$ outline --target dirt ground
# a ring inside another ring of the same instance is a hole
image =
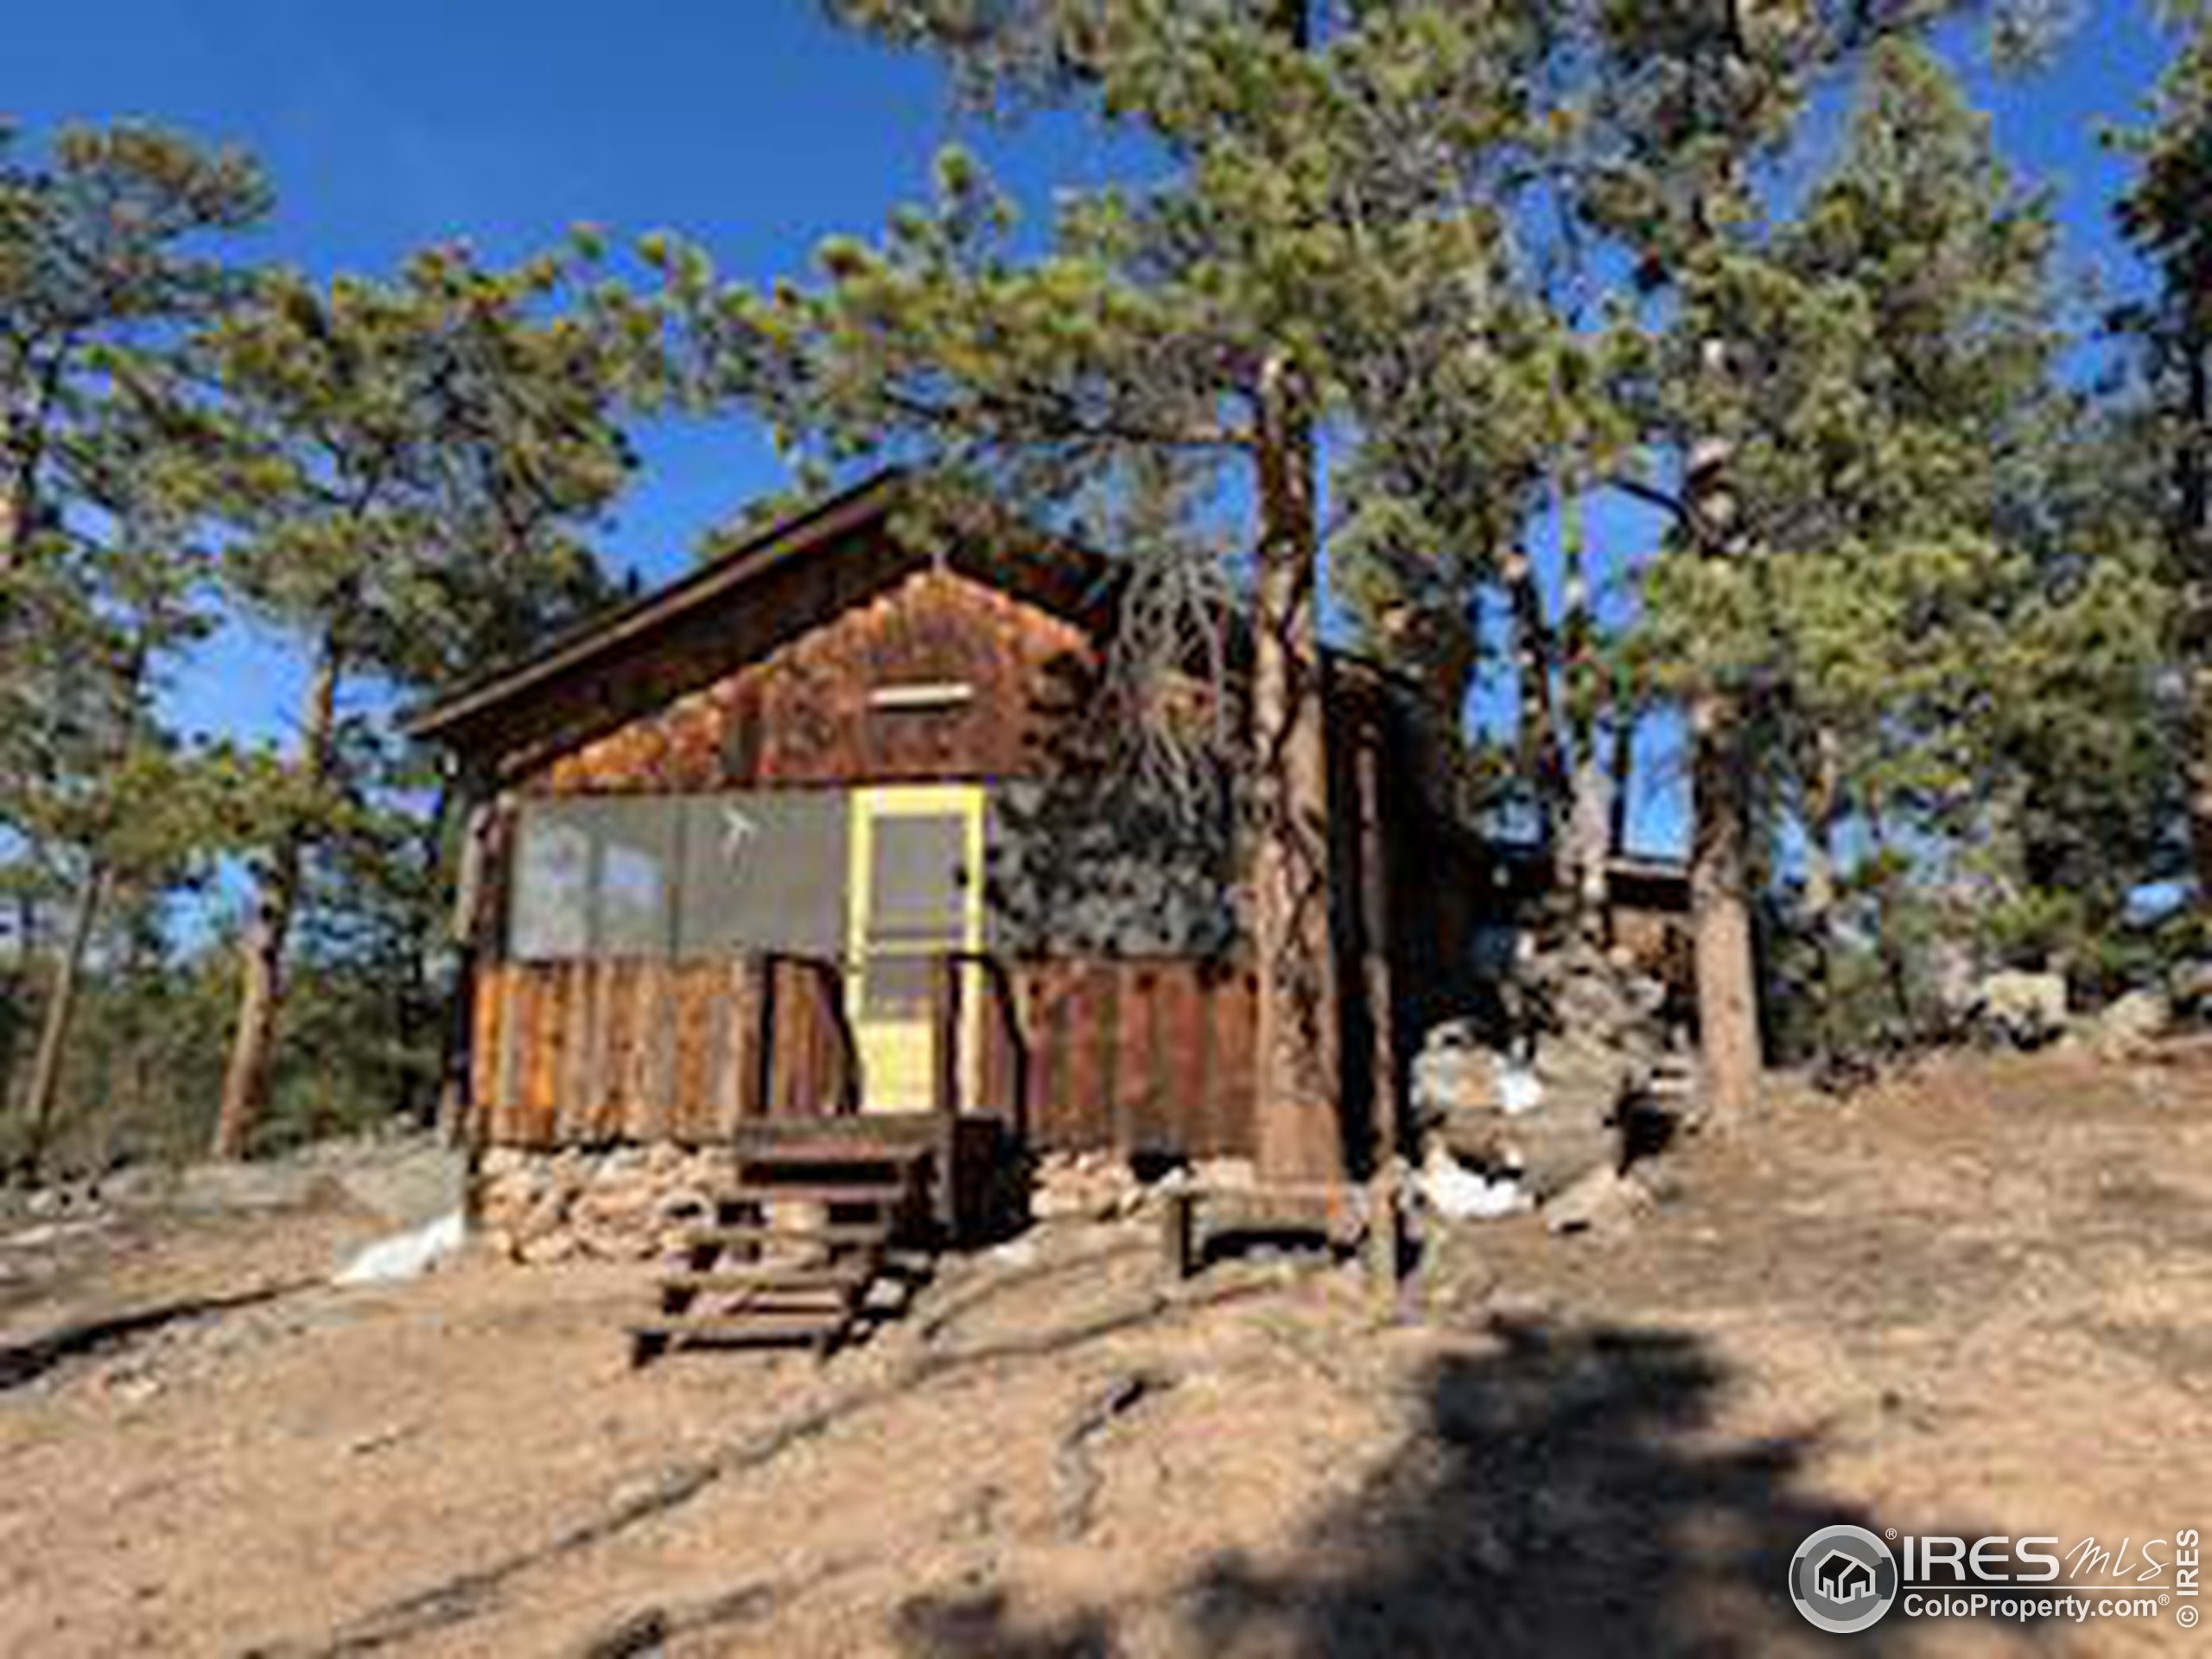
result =
[[[823,1365],[801,1357],[685,1356],[632,1374],[618,1332],[647,1300],[639,1273],[463,1263],[404,1287],[336,1291],[313,1281],[335,1252],[373,1230],[340,1204],[249,1219],[131,1221],[0,1236],[0,1654],[814,1655],[1814,1654],[1833,1647],[1787,1601],[1784,1566],[1808,1532],[1836,1519],[1907,1532],[2094,1536],[2107,1549],[2212,1526],[2212,1050],[2179,1050],[2129,1066],[2068,1057],[1948,1062],[1845,1103],[1784,1100],[1758,1128],[1669,1154],[1660,1206],[1622,1234],[1552,1238],[1534,1217],[1476,1224],[1440,1240],[1394,1310],[1350,1268],[1248,1258],[1166,1285],[1146,1223],[1054,1224],[1012,1248],[947,1262],[906,1319]],[[2063,1655],[2212,1649],[2171,1604],[2153,1618],[2034,1625],[1891,1616],[1855,1641],[1863,1651]]]

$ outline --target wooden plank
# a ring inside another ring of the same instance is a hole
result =
[[[1178,1121],[1173,1079],[1169,1065],[1168,1020],[1179,986],[1187,976],[1179,964],[1141,970],[1135,980],[1141,1022],[1138,1039],[1142,1084],[1137,1096],[1137,1128],[1131,1144],[1135,1147],[1155,1150],[1181,1147],[1187,1141]]]
[[[1090,963],[1084,976],[1089,994],[1084,1006],[1090,1022],[1090,1040],[1084,1046],[1093,1053],[1096,1072],[1091,1083],[1093,1104],[1090,1109],[1098,1122],[1096,1144],[1128,1146],[1127,1129],[1121,1096],[1121,983],[1117,963]]]
[[[558,1128],[553,1109],[557,1096],[552,1078],[554,1064],[558,1060],[551,1020],[557,980],[550,975],[532,974],[524,982],[523,1039],[525,1059],[523,1077],[521,1109],[532,1145],[559,1145]]]
[[[1040,1147],[1058,1145],[1063,1116],[1061,1105],[1065,1088],[1065,1006],[1054,976],[1056,964],[1040,962],[1029,965],[1026,971],[1034,1036],[1032,1057],[1031,1140]]]
[[[593,1138],[593,1127],[609,1089],[606,1073],[607,1007],[612,990],[610,976],[617,964],[594,960],[566,965],[562,976],[567,989],[563,1010],[564,1027],[561,1039],[569,1053],[560,1114],[562,1140],[568,1143]]]
[[[677,1025],[682,999],[681,965],[672,963],[656,963],[651,979],[652,993],[647,1026],[649,1041],[645,1095],[646,1111],[637,1138],[657,1141],[671,1138],[675,1119],[677,1061]]]
[[[697,1141],[699,1103],[704,1098],[704,1071],[707,1060],[702,977],[696,963],[681,962],[671,964],[667,990],[667,1006],[664,1020],[662,1061],[665,1068],[664,1111],[656,1130],[656,1137],[686,1143]]]
[[[1218,981],[1209,977],[1202,964],[1192,971],[1189,982],[1189,1005],[1192,1025],[1190,1071],[1188,1080],[1191,1101],[1191,1132],[1193,1149],[1204,1148],[1198,1155],[1213,1155],[1224,1143],[1224,1128],[1219,1096],[1219,1041],[1217,1033]]]
[[[715,981],[718,993],[713,996],[709,1039],[712,1048],[710,1070],[715,1128],[720,1136],[734,1135],[744,1116],[743,1067],[747,1049],[747,1014],[750,997],[748,969],[741,959],[719,967]]]
[[[679,1138],[690,1144],[700,1144],[715,1138],[720,1122],[719,1071],[725,1045],[716,1026],[727,1005],[723,976],[718,963],[695,963],[690,977],[690,1017],[684,1028],[684,1039],[690,1068],[685,1086],[690,1092],[683,1111]]]
[[[493,969],[489,997],[496,1031],[493,1046],[486,1049],[493,1071],[490,1085],[481,1096],[488,1105],[487,1139],[494,1144],[506,1142],[514,1137],[513,1122],[517,1071],[519,1065],[519,1042],[515,1019],[516,972],[502,963]]]

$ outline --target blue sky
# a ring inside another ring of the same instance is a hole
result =
[[[893,205],[925,189],[931,153],[960,131],[934,67],[831,29],[810,0],[608,5],[578,0],[382,0],[345,5],[264,0],[30,0],[14,8],[0,73],[0,115],[35,134],[65,122],[145,118],[251,149],[272,173],[281,206],[250,252],[316,271],[385,272],[423,243],[461,238],[493,260],[519,257],[589,221],[622,240],[665,227],[702,242],[730,273],[764,277],[797,270],[824,233],[876,227]],[[2121,168],[2094,141],[2099,124],[2133,118],[2162,60],[2145,0],[2088,0],[2055,63],[2024,79],[1974,78],[2010,157],[2056,192],[2070,275],[2109,288],[2133,276],[2105,215]],[[653,580],[683,569],[698,532],[782,475],[758,434],[728,424],[663,428],[646,435],[645,473],[609,531],[609,555]],[[232,634],[185,676],[177,701],[194,726],[249,733],[281,732],[297,671],[273,643]],[[1002,179],[1031,202],[1111,175],[1129,154],[1065,117],[984,144]],[[1659,769],[1638,816],[1649,837],[1671,841],[1680,814]],[[1600,512],[1592,529],[1617,555],[1648,543],[1649,526],[1623,512]]]

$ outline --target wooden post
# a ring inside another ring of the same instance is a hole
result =
[[[1370,1063],[1373,1132],[1382,1143],[1376,1148],[1378,1165],[1404,1149],[1404,1127],[1401,1121],[1390,953],[1389,904],[1387,838],[1377,731],[1363,733],[1356,760],[1359,815],[1360,924],[1364,992],[1371,1035]]]
[[[1179,1281],[1190,1278],[1197,1268],[1197,1217],[1200,1194],[1197,1188],[1185,1184],[1165,1192],[1160,1207],[1160,1237],[1163,1262],[1171,1277]]]
[[[1385,1159],[1368,1187],[1367,1200],[1366,1261],[1371,1284],[1378,1300],[1395,1312],[1402,1287],[1402,1244],[1404,1166],[1397,1157]]]
[[[962,965],[953,953],[943,952],[932,958],[931,1003],[932,1017],[933,1109],[942,1117],[957,1116],[962,1108]]]
[[[963,1071],[962,963],[953,953],[941,952],[932,959],[932,1026],[933,1103],[938,1147],[937,1192],[935,1197],[937,1220],[949,1240],[956,1236],[960,1218],[956,1186]]]
[[[756,952],[747,957],[747,976],[750,1003],[750,1050],[742,1078],[740,1112],[741,1120],[762,1120],[774,1115],[775,1033],[777,1022],[775,959],[768,954]]]

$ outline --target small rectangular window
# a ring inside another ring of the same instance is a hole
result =
[[[847,814],[843,791],[793,790],[692,797],[683,800],[682,891],[677,919],[678,953],[689,958],[728,957],[763,949],[830,958],[842,953],[846,923]]]
[[[965,707],[974,700],[974,685],[965,682],[912,682],[879,685],[870,690],[868,699],[871,709],[881,712],[941,712]]]
[[[571,815],[534,805],[524,810],[519,821],[514,864],[510,935],[510,955],[521,961],[563,960],[584,956],[589,951],[593,849],[588,830]]]
[[[595,839],[598,855],[593,953],[603,957],[665,957],[672,953],[679,803],[672,799],[636,799],[598,803]]]
[[[509,953],[521,961],[560,961],[590,957],[667,957],[673,950],[681,804],[670,798],[537,801],[524,807],[518,825],[510,912]]]

